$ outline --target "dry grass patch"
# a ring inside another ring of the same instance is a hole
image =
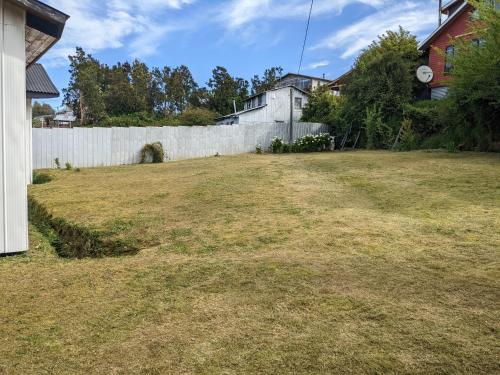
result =
[[[106,234],[107,238],[132,241],[142,249],[136,256],[66,261],[55,256],[43,237],[33,232],[30,255],[0,260],[2,314],[0,328],[0,373],[12,374],[164,374],[222,374],[441,373],[499,373],[499,339],[500,159],[499,155],[475,154],[361,152],[357,153],[265,156],[249,155],[194,160],[173,163],[83,170],[79,173],[52,171],[53,182],[33,187],[30,192],[55,215]]]

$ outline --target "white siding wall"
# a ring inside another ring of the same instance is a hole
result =
[[[287,141],[289,137],[289,124],[248,123],[248,124],[233,125],[180,127],[144,128],[90,128],[56,129],[37,128],[33,129],[33,169],[51,168],[55,167],[54,159],[58,157],[62,167],[67,161],[75,167],[94,167],[133,164],[138,163],[140,159],[140,151],[145,143],[162,142],[166,155],[166,160],[177,160],[212,156],[216,154],[229,155],[256,151],[255,147],[260,144],[264,148],[268,148],[273,137],[277,136]],[[294,139],[309,134],[316,134],[328,132],[328,126],[323,124],[307,123],[295,123],[293,133]]]
[[[27,133],[26,118],[25,55],[25,11],[4,0],[0,0],[0,142],[0,236],[0,253],[10,253],[24,251],[28,248],[27,193],[26,174]]]
[[[280,89],[266,92],[266,107],[243,113],[239,117],[239,123],[260,122],[265,122],[272,123],[277,121],[280,122],[289,122],[290,116],[290,87],[285,87]],[[302,98],[302,105],[304,106],[308,100],[308,96],[299,90],[293,89],[293,98]],[[293,114],[293,121],[299,122],[302,116],[302,109],[298,110],[294,109]]]
[[[32,182],[33,161],[32,150],[32,130],[31,132],[32,126],[32,101],[29,97],[26,100],[26,140],[25,138],[26,144],[26,165],[25,163],[26,171],[26,178],[27,184],[31,184]]]

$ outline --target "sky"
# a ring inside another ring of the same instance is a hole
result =
[[[137,58],[152,67],[187,65],[200,86],[205,85],[217,65],[226,67],[231,75],[248,79],[270,67],[281,66],[285,72],[297,72],[302,48],[310,5],[310,0],[83,0],[44,0],[50,5],[70,15],[62,39],[40,60],[60,91],[67,86],[69,78],[67,56],[73,53],[77,45],[92,54],[102,62],[111,65],[119,61],[132,61]],[[316,76],[324,76],[333,79],[349,70],[358,54],[375,39],[387,30],[398,30],[399,24],[422,40],[438,26],[438,0],[315,0],[311,20],[301,73]],[[46,101],[55,107],[60,106],[62,98]]]

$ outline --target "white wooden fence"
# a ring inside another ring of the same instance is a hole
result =
[[[272,138],[276,136],[288,141],[289,137],[289,125],[272,123],[247,123],[239,125],[162,127],[98,128],[49,129],[33,128],[33,169],[54,168],[57,157],[63,167],[67,161],[75,167],[91,167],[125,165],[138,163],[140,159],[140,150],[146,143],[161,142],[165,150],[166,160],[176,160],[212,156],[217,154],[224,155],[238,154],[255,151],[256,146],[260,145],[266,150],[269,146]],[[328,125],[313,123],[295,123],[293,127],[293,139],[309,134],[316,134],[328,132]]]

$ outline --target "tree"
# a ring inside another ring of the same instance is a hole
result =
[[[81,124],[95,123],[102,119],[106,114],[106,110],[104,98],[103,85],[104,83],[103,70],[98,60],[94,58],[89,54],[86,54],[82,48],[77,47],[75,54],[69,56],[70,64],[70,81],[67,89],[63,90],[64,96],[64,103],[72,108],[77,117],[80,119]]]
[[[41,116],[51,116],[55,115],[55,111],[50,105],[46,103],[42,104],[37,101],[35,101],[32,106],[32,116],[33,118]]]
[[[136,59],[132,64],[130,73],[131,83],[135,99],[136,105],[135,111],[140,112],[144,112],[153,113],[152,101],[150,97],[151,93],[152,77],[148,67],[146,64]]]
[[[450,113],[453,119],[453,137],[458,146],[465,149],[493,150],[500,147],[495,143],[500,142],[500,13],[492,6],[477,1],[472,3],[477,10],[478,20],[470,25],[475,40],[463,39],[457,40],[456,56],[453,61],[452,79],[450,84],[449,97],[454,109]]]
[[[166,66],[163,71],[164,73],[163,81],[164,80],[166,90],[165,95],[169,110],[174,113],[182,113],[187,107],[191,97],[197,90],[198,86],[194,80],[188,67],[184,65],[172,69]]]
[[[308,101],[303,110],[302,120],[308,122],[315,122],[328,124],[334,127],[337,133],[340,129],[340,114],[344,101],[344,97],[335,96],[330,93],[327,86],[320,86],[310,94]]]
[[[144,101],[137,97],[131,81],[131,73],[132,67],[128,62],[122,63],[124,64],[119,63],[108,70],[106,90],[105,94],[106,100],[106,106],[107,114],[116,116],[140,112],[141,110],[145,110]]]
[[[384,133],[377,136],[378,142],[374,147],[387,147],[396,136],[403,118],[403,107],[414,100],[417,83],[414,73],[419,63],[420,54],[417,48],[417,42],[415,37],[400,27],[399,31],[395,32],[389,31],[371,44],[358,58],[353,69],[352,75],[344,91],[346,102],[342,112],[343,123],[352,125],[355,131],[364,125],[367,113],[380,114],[380,120],[384,125]]]
[[[252,95],[258,94],[269,90],[275,87],[276,84],[281,77],[283,72],[283,68],[279,67],[271,67],[273,68],[266,69],[262,77],[256,75],[251,79],[252,87]]]
[[[244,100],[248,97],[249,82],[241,78],[233,78],[224,67],[217,66],[212,72],[212,76],[206,85],[211,89],[210,102],[210,109],[222,115],[226,115],[234,112],[233,99],[236,103],[237,110],[242,109]]]

